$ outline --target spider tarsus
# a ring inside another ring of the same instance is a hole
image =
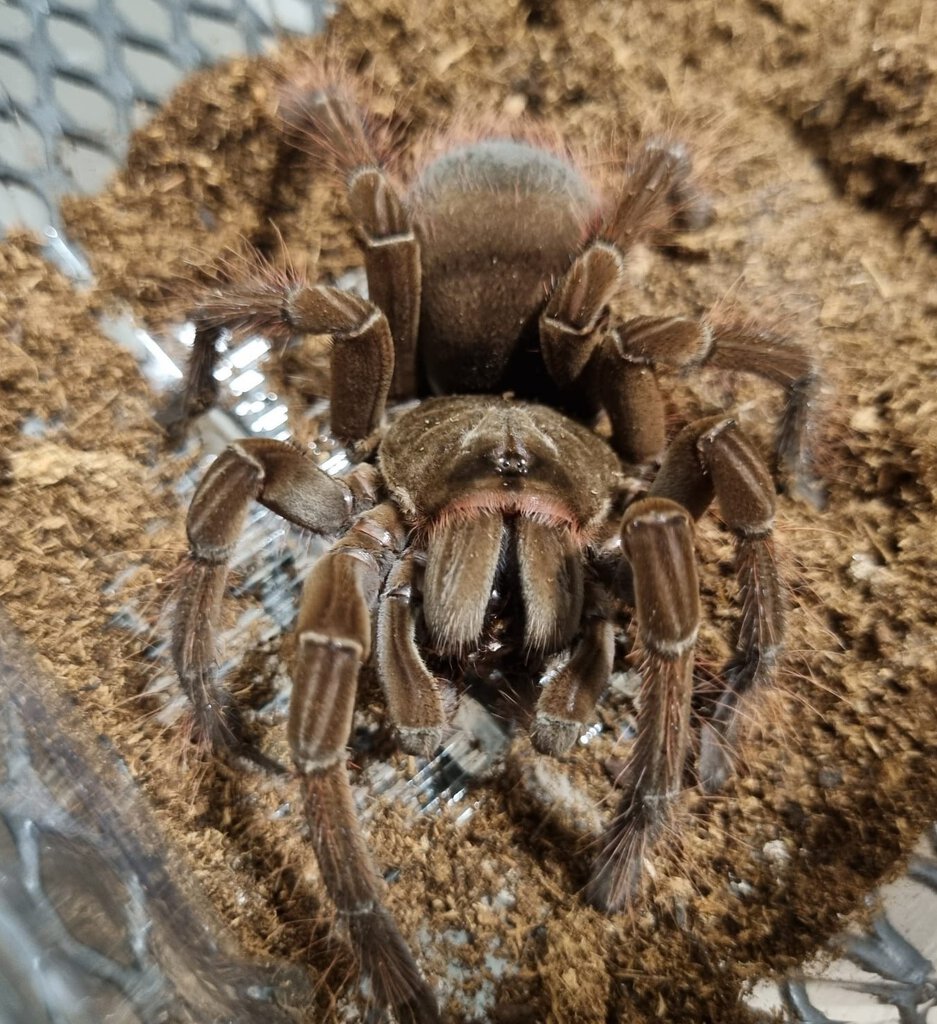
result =
[[[828,494],[826,484],[813,473],[811,448],[809,443],[812,426],[809,408],[818,386],[818,378],[814,372],[788,389],[788,403],[779,426],[773,468],[780,492],[817,510],[826,508]]]
[[[231,696],[204,677],[194,686],[191,674],[184,683],[187,691],[193,699],[194,719],[194,739],[216,758],[229,762],[239,759],[248,762],[269,773],[286,776],[290,772],[283,764],[260,751],[246,736],[246,726],[242,712]]]
[[[609,826],[604,838],[604,848],[594,863],[592,875],[585,889],[586,900],[597,909],[606,913],[615,913],[629,909],[637,900],[643,889],[644,875],[644,857],[649,845],[649,827],[638,820],[639,811],[626,816],[620,816]]]
[[[182,450],[189,435],[190,423],[194,417],[189,411],[187,397],[183,391],[173,391],[166,402],[158,409],[154,417],[158,425],[163,428],[167,447],[175,451]]]
[[[364,913],[346,916],[346,922],[364,977],[369,979],[380,1002],[392,1008],[399,1024],[439,1024],[440,1018],[436,997],[420,973],[408,949],[388,912],[382,907],[376,907]]]
[[[349,84],[324,79],[281,91],[278,108],[281,130],[292,145],[308,154],[316,164],[347,176],[360,166],[379,163],[372,132]]]
[[[244,744],[240,734],[242,729],[242,716],[230,696],[213,685],[203,682],[199,688],[200,697],[195,701],[195,733],[197,738],[206,743],[213,754],[237,753]]]
[[[780,654],[779,637],[783,631],[783,616],[780,603],[774,610],[775,618],[767,615],[761,621],[762,638],[739,636],[742,647],[721,673],[726,687],[717,699],[707,701],[701,709],[698,773],[701,787],[704,792],[711,794],[721,791],[734,773],[739,727],[738,709],[742,698],[752,690],[771,683],[776,675]],[[766,611],[772,606],[760,598],[760,606]],[[754,610],[750,616],[742,616],[749,621],[756,618]],[[759,599],[754,599],[754,606],[759,605]]]
[[[804,467],[802,463],[798,463],[793,467],[785,467],[779,474],[780,483],[779,490],[789,498],[801,502],[818,511],[825,509],[828,501],[828,488],[823,481],[809,473]]]
[[[561,719],[539,710],[535,716],[530,728],[530,738],[535,749],[540,753],[556,757],[564,755],[573,747],[583,728],[581,722]]]
[[[701,231],[715,222],[717,215],[715,205],[710,196],[691,184],[687,184],[673,194],[673,204],[675,208],[674,223],[677,230],[692,232]]]
[[[393,1009],[399,1020],[420,1024],[437,1024],[439,1016],[435,997],[421,974],[393,918],[380,899],[383,886],[364,837],[356,826],[356,811],[343,755],[338,762],[300,774],[304,805],[320,869],[363,975],[372,985],[377,1003]]]
[[[193,421],[216,406],[218,393],[217,384],[212,376],[210,384],[196,388],[191,385],[172,391],[155,414],[156,423],[163,428],[167,446],[174,450],[181,450],[187,441]]]
[[[183,384],[172,392],[157,413],[155,418],[165,431],[169,446],[175,449],[182,448],[193,420],[216,405],[218,398],[218,383],[214,376],[214,371],[217,360],[217,344],[221,329],[213,324],[198,322]]]
[[[678,231],[699,231],[709,226],[716,220],[716,210],[711,197],[699,187],[693,179],[693,162],[690,148],[682,141],[664,136],[655,136],[645,140],[644,149],[650,153],[658,153],[668,172],[671,183],[667,195],[667,202],[671,208],[673,225]]]
[[[714,794],[722,791],[734,772],[734,758],[731,746],[720,724],[712,721],[703,721],[701,725],[699,763],[698,767],[700,786],[705,794]]]
[[[442,743],[443,729],[432,727],[418,727],[399,725],[395,728],[399,745],[404,752],[429,759],[433,756]]]

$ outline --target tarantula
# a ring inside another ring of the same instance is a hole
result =
[[[682,147],[653,140],[637,150],[615,201],[603,206],[569,160],[523,141],[490,138],[447,153],[428,165],[405,194],[398,191],[375,153],[362,114],[339,90],[324,88],[287,105],[285,123],[346,174],[351,211],[364,249],[370,298],[274,275],[224,286],[203,301],[182,410],[187,417],[211,401],[215,335],[221,328],[332,335],[331,427],[360,460],[345,478],[331,478],[291,443],[257,439],[235,442],[211,465],[197,491],[188,514],[189,565],[177,604],[172,655],[201,727],[217,747],[236,746],[233,703],[214,680],[215,639],[228,557],[252,500],[305,528],[339,538],[307,578],[302,596],[288,735],[322,875],[377,1000],[411,1022],[437,1021],[436,1001],[381,900],[381,883],[355,815],[346,762],[359,670],[373,656],[400,745],[428,757],[438,748],[448,720],[439,665],[468,665],[494,615],[504,617],[516,640],[511,655],[541,685],[530,728],[535,747],[554,756],[568,750],[592,715],[612,672],[614,628],[607,610],[612,599],[633,605],[643,657],[637,736],[621,785],[621,801],[600,846],[587,896],[609,912],[627,905],[640,889],[643,857],[670,820],[688,757],[695,644],[700,613],[692,524],[715,499],[735,539],[741,611],[732,658],[702,719],[698,774],[705,789],[718,789],[730,772],[738,704],[747,692],[773,677],[784,628],[783,601],[772,552],[773,476],[732,418],[722,414],[691,422],[667,447],[655,368],[712,366],[754,372],[787,388],[775,448],[775,464],[787,485],[809,497],[817,495],[804,448],[816,375],[808,355],[783,337],[681,317],[613,318],[608,305],[622,287],[624,254],[635,240],[667,218],[696,226],[708,220],[709,206],[690,180],[690,159]],[[646,495],[635,500],[629,472],[661,460]],[[386,425],[387,397],[418,397],[437,392]],[[590,427],[601,411],[611,424],[610,444]]]

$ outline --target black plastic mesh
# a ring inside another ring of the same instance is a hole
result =
[[[0,226],[20,224],[36,229],[59,226],[57,202],[64,193],[96,191],[123,159],[129,135],[191,69],[230,54],[257,52],[282,32],[310,33],[321,29],[329,6],[322,0],[172,0],[5,0],[0,9]]]

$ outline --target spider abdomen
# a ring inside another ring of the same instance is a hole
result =
[[[508,139],[492,139],[450,151],[428,165],[408,196],[421,246],[422,270],[419,347],[429,387],[434,393],[490,392],[509,387],[523,391],[524,373],[516,364],[525,347],[536,347],[536,321],[552,278],[564,272],[584,237],[598,204],[592,189],[570,162],[547,151]]]

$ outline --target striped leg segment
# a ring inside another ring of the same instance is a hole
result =
[[[592,393],[606,378],[606,360],[601,357],[610,302],[623,286],[626,253],[634,244],[655,230],[670,225],[691,229],[704,227],[712,218],[712,206],[692,181],[692,163],[686,146],[674,140],[648,139],[641,145],[629,163],[621,192],[591,241],[559,281],[541,314],[539,330],[543,358],[552,377],[562,389],[580,380],[591,360],[593,364],[582,381]],[[643,397],[647,389],[640,369],[631,372],[618,360],[613,373],[614,387],[610,397],[624,393],[641,407],[627,418],[632,431],[638,429],[647,400]],[[617,402],[596,394],[614,417]],[[663,447],[662,412],[660,437],[652,455]],[[592,355],[599,355],[598,366]],[[649,399],[657,397],[655,388]]]
[[[395,358],[391,395],[396,398],[413,398],[418,392],[417,344],[422,274],[419,244],[407,211],[382,170],[368,166],[355,172],[349,182],[349,202],[363,250],[370,298],[386,314],[394,342]]]
[[[704,710],[700,770],[701,782],[707,791],[719,790],[731,772],[739,702],[754,687],[771,683],[775,677],[784,634],[785,614],[782,586],[775,564],[773,538],[775,499],[771,476],[755,448],[731,418],[713,417],[688,425],[675,439],[650,493],[679,501],[698,519],[716,495],[723,520],[735,536],[736,552],[735,564],[741,609],[734,654],[723,672],[724,688],[711,708]]]
[[[288,341],[301,333],[332,336],[330,421],[333,431],[342,441],[353,442],[367,438],[380,425],[394,369],[394,347],[387,319],[378,307],[357,295],[327,286],[306,284],[301,278],[277,273],[265,264],[258,267],[255,277],[223,283],[204,298],[193,315],[199,326],[190,363],[190,368],[197,366],[200,374],[210,373],[214,366],[214,345],[218,330],[225,329],[241,335],[260,333]],[[199,350],[210,343],[211,351]]]
[[[434,1024],[439,1020],[436,1001],[382,900],[383,884],[359,824],[346,765],[360,667],[369,657],[372,631],[371,618],[391,566],[404,543],[404,527],[394,507],[383,503],[361,518],[315,566],[305,585],[298,627],[299,641],[288,732],[293,758],[299,772],[311,837],[326,888],[344,925],[364,976],[370,980],[378,1003],[391,1007],[399,1020],[422,1024]]]
[[[208,469],[193,498],[187,520],[189,551],[175,607],[171,649],[177,674],[195,709],[197,728],[215,749],[240,748],[234,727],[236,711],[229,695],[219,687],[215,678],[217,633],[229,557],[243,527],[249,506],[255,499],[293,523],[320,533],[333,533],[345,526],[355,512],[372,504],[373,468],[363,466],[344,482],[325,475],[301,450],[287,443],[263,439],[249,439],[231,444]]]
[[[664,443],[663,404],[651,381],[656,367],[686,371],[710,367],[760,376],[784,389],[785,401],[776,432],[774,451],[775,470],[786,488],[796,497],[818,506],[823,501],[823,486],[812,477],[810,447],[811,413],[820,379],[813,359],[801,346],[778,334],[739,324],[716,325],[707,321],[681,317],[635,317],[617,324],[610,330],[604,350],[609,375],[617,360],[626,376],[641,370],[648,374],[648,397],[640,403],[623,395],[617,409],[613,394],[602,393],[613,424],[615,446],[626,460],[639,463],[660,453]],[[655,432],[649,433],[646,417],[654,416]],[[626,392],[630,375],[619,390]]]
[[[447,721],[447,715],[439,682],[426,665],[416,641],[416,616],[420,601],[417,583],[418,570],[416,553],[411,550],[404,554],[391,571],[380,607],[377,631],[377,654],[378,672],[401,747],[408,752],[430,758],[440,744]]]
[[[689,741],[694,652],[700,616],[699,593],[691,519],[685,508],[665,498],[647,498],[632,505],[625,514],[622,529],[623,552],[631,563],[639,638],[643,654],[641,669],[642,680],[636,739],[621,778],[623,798],[604,836],[588,890],[589,900],[599,907],[613,912],[629,904],[640,890],[645,854],[672,821],[674,803],[679,794]]]
[[[183,387],[159,417],[173,440],[183,436],[189,421],[212,405],[218,392],[214,374],[218,356],[217,341],[223,330],[242,337],[260,333],[288,344],[299,334],[331,335],[331,424],[334,432],[343,442],[359,442],[369,437],[380,425],[394,372],[394,343],[386,316],[376,305],[352,293],[332,287],[308,284],[300,272],[279,270],[255,253],[234,278],[219,281],[191,313],[197,329]]]
[[[599,235],[611,242],[624,252],[651,233],[672,226],[680,230],[695,230],[707,226],[714,218],[713,206],[693,180],[691,155],[686,145],[674,139],[650,137],[639,146],[628,164],[624,184],[609,215],[601,227]]]
[[[610,301],[622,285],[624,274],[624,260],[617,246],[598,240],[588,247],[573,263],[556,286],[540,317],[539,331],[542,354],[549,372],[558,385],[565,388],[577,381],[600,343]]]
[[[397,399],[417,396],[417,343],[421,282],[420,250],[408,210],[385,172],[366,119],[356,101],[339,86],[334,84],[289,96],[279,111],[285,134],[292,143],[343,176],[347,185],[350,210],[364,255],[370,300],[385,314],[389,324],[396,355],[391,394]]]

